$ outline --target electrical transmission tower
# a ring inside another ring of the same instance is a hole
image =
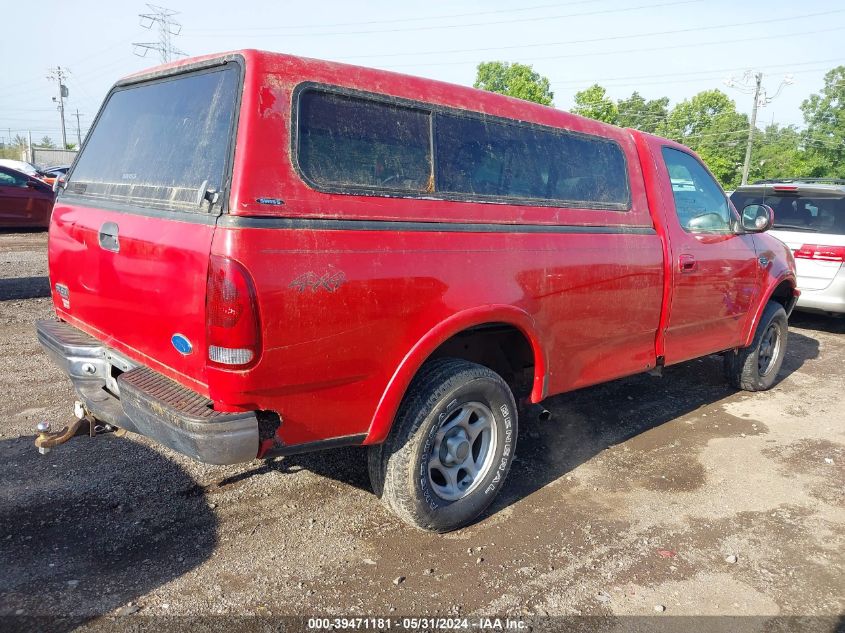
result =
[[[65,120],[64,101],[69,95],[68,89],[64,82],[70,71],[59,66],[50,69],[46,79],[57,82],[58,90],[58,96],[51,99],[58,104],[57,108],[60,114],[61,121],[62,149],[67,148]]]
[[[749,132],[743,166],[741,185],[747,185],[754,135],[756,129],[756,123],[758,107],[765,107],[780,95],[784,87],[793,83],[793,75],[786,75],[773,96],[768,96],[762,84],[763,72],[747,70],[740,80],[732,77],[724,81],[726,86],[736,89],[746,94],[755,94],[749,128]]]
[[[158,42],[133,43],[135,54],[140,57],[145,57],[149,51],[158,51],[162,63],[168,63],[176,56],[186,56],[186,53],[177,48],[173,44],[173,37],[178,36],[182,27],[180,23],[173,19],[179,13],[168,8],[150,4],[145,5],[150,9],[150,13],[139,14],[139,23],[143,28],[151,30],[156,24],[159,36]]]

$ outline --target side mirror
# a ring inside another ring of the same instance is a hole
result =
[[[38,187],[38,181],[34,180],[28,180],[26,184],[26,187],[33,189],[39,188]]]
[[[767,205],[761,204],[752,204],[745,207],[742,212],[742,227],[747,232],[755,233],[764,232],[772,228],[774,221],[774,212],[772,208]]]

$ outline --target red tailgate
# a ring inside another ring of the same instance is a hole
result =
[[[53,297],[59,316],[86,331],[134,359],[173,376],[174,372],[194,383],[205,383],[205,312],[206,280],[210,249],[214,230],[213,217],[198,217],[196,222],[190,222],[75,206],[58,203],[54,210],[50,232],[49,259]],[[180,333],[191,343],[192,351],[186,354],[178,352],[170,339]]]
[[[216,219],[224,210],[231,172],[230,157],[233,150],[243,64],[238,56],[223,56],[123,80],[111,90],[56,201],[50,229],[49,258],[52,293],[59,316],[134,359],[206,394],[206,290],[210,251]]]

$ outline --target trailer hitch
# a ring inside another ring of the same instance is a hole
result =
[[[125,434],[126,430],[117,428],[111,425],[102,423],[87,412],[81,402],[76,402],[74,409],[77,419],[69,425],[62,428],[58,431],[52,432],[50,423],[46,421],[39,422],[36,426],[37,436],[34,443],[40,454],[47,454],[55,447],[61,445],[77,435],[87,435],[92,438],[101,434],[114,432],[118,436]]]

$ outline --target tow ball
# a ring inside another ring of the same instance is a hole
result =
[[[39,422],[36,426],[37,436],[34,443],[41,455],[49,453],[53,448],[66,442],[78,435],[87,435],[92,438],[101,434],[113,432],[117,435],[123,435],[125,431],[99,421],[87,412],[81,402],[77,402],[73,408],[77,419],[69,425],[62,427],[59,431],[52,432],[50,423],[46,421]]]

